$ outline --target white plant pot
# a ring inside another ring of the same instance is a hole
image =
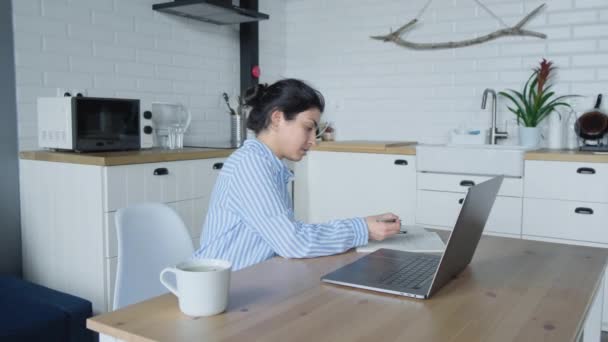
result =
[[[519,126],[519,143],[521,146],[532,147],[538,147],[540,142],[540,132],[539,127],[529,127]]]

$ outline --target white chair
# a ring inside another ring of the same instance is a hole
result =
[[[191,257],[194,251],[193,244],[188,230],[181,219],[175,211],[166,205],[158,203],[147,203],[121,209],[116,212],[115,219],[118,242],[118,260],[113,305],[113,309],[116,310],[128,305],[169,292],[159,281],[160,272],[163,268],[174,265]]]

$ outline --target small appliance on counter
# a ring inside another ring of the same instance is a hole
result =
[[[155,146],[163,148],[174,149],[184,148],[183,138],[191,122],[191,114],[187,107],[182,104],[176,103],[169,103],[155,102],[151,104],[152,120],[156,134],[154,135],[155,141]]]
[[[604,136],[608,131],[608,116],[600,110],[600,107],[602,99],[602,94],[598,94],[594,108],[582,114],[577,120],[575,126],[575,130],[577,134],[582,140],[582,144],[580,148],[581,151],[604,152],[608,152],[608,145],[605,141]]]
[[[151,117],[150,112],[145,112],[142,118],[140,111],[140,103],[139,99],[103,98],[77,96],[72,97],[67,96],[63,97],[43,97],[37,99],[38,125],[38,137],[39,147],[44,148],[82,152],[137,150],[143,147],[152,147],[152,127],[147,123]]]

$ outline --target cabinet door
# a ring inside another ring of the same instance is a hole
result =
[[[418,190],[417,209],[417,223],[420,224],[447,228],[452,229],[460,212],[461,204],[464,199],[464,194],[460,193]],[[483,232],[514,235],[519,237],[521,233],[521,223],[522,199],[515,197],[506,197],[498,196],[495,202]]]
[[[334,152],[311,152],[306,160],[307,176],[306,188],[298,187],[296,191],[296,196],[300,196],[299,191],[306,190],[308,199],[308,222],[321,222],[333,219],[368,216],[388,212],[393,212],[401,217],[403,224],[414,224],[415,202],[415,157],[396,155]],[[297,173],[296,182],[301,175]]]
[[[102,168],[98,166],[38,161],[22,160],[20,165],[22,190],[21,199],[23,270],[25,279],[56,290],[72,294],[90,300],[94,313],[103,312],[105,308],[104,281],[104,265],[102,197]]]

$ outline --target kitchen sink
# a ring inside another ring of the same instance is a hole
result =
[[[469,174],[492,175],[501,175],[517,177],[523,176],[524,162],[524,155],[526,151],[531,149],[522,146],[504,145],[419,145],[416,147],[417,171]]]

